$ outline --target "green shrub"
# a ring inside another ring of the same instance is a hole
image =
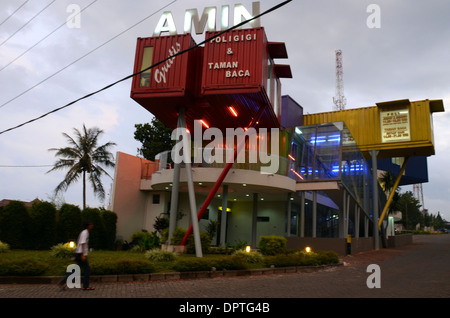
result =
[[[268,267],[272,265],[276,267],[299,266],[311,266],[324,265],[335,264],[339,263],[339,256],[334,252],[328,251],[312,252],[308,252],[301,251],[291,254],[281,254],[273,256],[266,256],[264,259],[264,264]]]
[[[273,236],[262,236],[261,235],[260,240],[258,245],[260,250],[263,255],[275,255],[285,253],[286,249],[287,239],[283,237],[279,236],[271,235]]]
[[[152,261],[161,262],[165,262],[174,261],[176,258],[176,254],[172,252],[168,251],[164,251],[160,249],[151,249],[153,250],[148,250],[145,254],[146,258]]]
[[[9,251],[10,249],[9,244],[5,243],[4,243],[0,241],[0,253],[5,253]]]
[[[18,201],[11,201],[8,205],[0,209],[0,240],[9,245],[11,249],[25,249],[30,247],[30,242],[31,238],[30,234],[31,226],[31,220],[27,209],[23,203]]]
[[[243,257],[239,256],[227,256],[229,257],[211,258],[180,258],[174,263],[173,268],[174,270],[179,272],[196,271],[210,271],[212,268],[216,268],[218,270],[235,270],[244,269],[248,268],[248,264]]]
[[[276,267],[280,267],[299,266],[304,265],[304,259],[301,255],[289,254],[280,254],[278,255],[272,256],[268,256],[264,257],[264,263],[266,267],[271,267],[269,266],[273,265]]]
[[[133,259],[132,260],[123,259],[119,260],[114,260],[94,261],[90,264],[91,270],[91,274],[96,275],[109,275],[132,274],[142,274],[151,273],[155,271],[155,267],[150,261]]]
[[[144,251],[156,248],[160,246],[160,240],[158,236],[156,231],[151,233],[148,232],[143,230],[144,231],[133,233],[131,237],[134,246],[132,250],[135,251],[144,252]]]
[[[237,270],[246,269],[249,267],[247,262],[245,258],[240,255],[231,255],[233,256],[229,256],[215,259],[211,259],[211,267],[213,267],[217,269],[218,270]]]
[[[21,258],[23,259],[5,260],[0,259],[0,276],[37,276],[42,274],[48,269],[48,264],[45,263],[32,258]]]
[[[103,239],[104,244],[103,248],[110,250],[114,250],[115,246],[116,235],[117,221],[117,215],[115,212],[107,210],[102,210],[101,213],[101,217],[104,229],[104,241]]]
[[[263,256],[260,252],[256,251],[247,252],[244,250],[238,250],[233,253],[233,255],[235,255],[240,256],[244,258],[247,263],[259,263],[263,261]]]
[[[58,213],[57,221],[58,233],[58,242],[62,242],[65,243],[71,241],[76,241],[80,232],[84,229],[82,228],[81,215],[81,211],[79,207],[75,205],[67,204],[67,203],[62,205]]]
[[[173,245],[179,245],[184,237],[187,231],[187,230],[180,228],[176,228],[174,231],[171,241],[172,246]],[[211,244],[211,240],[208,234],[201,231],[200,235],[200,239],[202,248],[202,252],[206,254],[209,249]],[[193,235],[190,235],[186,243],[186,247],[188,255],[189,254],[195,254],[195,241]]]
[[[319,265],[334,264],[338,264],[339,262],[339,257],[337,253],[330,251],[321,251],[317,252],[317,258]]]
[[[51,255],[55,257],[66,258],[71,257],[73,254],[76,248],[77,247],[70,247],[68,243],[63,244],[61,243],[56,245],[51,248]]]
[[[179,259],[174,263],[173,268],[174,270],[178,272],[197,271],[209,271],[213,267],[210,260],[203,258],[182,258],[184,259]]]
[[[100,210],[97,208],[85,208],[81,213],[81,218],[83,223],[89,221],[93,223],[93,228],[89,234],[89,247],[95,249],[95,250],[100,249],[104,249],[104,228],[103,223],[101,217]]]
[[[50,249],[56,242],[56,235],[57,231],[56,224],[56,216],[57,212],[55,206],[49,202],[34,202],[30,210],[30,215],[32,223],[32,227],[31,231],[33,239],[31,248],[32,247],[33,249],[42,250]]]

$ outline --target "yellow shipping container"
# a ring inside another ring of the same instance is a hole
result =
[[[444,112],[443,100],[426,100],[410,102],[408,99],[401,100],[377,103],[376,106],[313,114],[304,115],[304,125],[312,125],[343,121],[349,129],[355,140],[360,150],[366,158],[370,158],[369,153],[370,150],[379,150],[378,158],[395,157],[424,156],[435,155],[433,129],[433,121],[432,114],[436,112]]]

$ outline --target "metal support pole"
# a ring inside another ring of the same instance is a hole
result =
[[[252,224],[252,242],[251,244],[253,248],[256,248],[257,246],[257,224],[258,204],[258,195],[257,193],[253,193],[253,205]]]
[[[299,224],[300,230],[300,237],[302,237],[302,239],[305,235],[305,191],[302,191],[301,193],[301,197],[300,216],[300,220]]]
[[[173,235],[174,231],[176,227],[176,220],[178,209],[179,188],[180,168],[180,164],[176,163],[175,162],[174,168],[172,185],[171,200],[170,213],[169,224],[168,245],[171,245],[171,238]]]
[[[371,150],[370,152],[372,159],[372,166],[373,188],[373,227],[374,245],[374,249],[378,250],[379,248],[379,240],[378,217],[379,214],[378,209],[378,190],[377,167],[377,159],[378,151],[374,150]]]
[[[378,228],[380,228],[382,224],[384,218],[388,210],[399,184],[402,176],[405,170],[409,157],[406,157],[403,163],[400,171],[396,179],[393,187],[390,193],[387,201],[384,208],[379,220],[378,224]]]
[[[313,191],[313,208],[312,225],[312,237],[314,238],[316,237],[317,229],[317,191]]]
[[[291,221],[292,205],[291,201],[292,195],[291,193],[288,193],[287,198],[287,222],[286,227],[287,227],[286,231],[286,235],[288,238],[291,234]]]
[[[227,215],[228,195],[228,185],[225,185],[221,188],[223,189],[222,194],[222,206],[221,225],[220,240],[220,244],[224,249],[226,245],[226,231]]]
[[[190,150],[190,146],[187,139],[186,126],[184,113],[184,109],[180,109],[179,115],[181,119],[181,125],[183,137],[183,155],[185,167],[188,189],[190,207],[191,215],[191,219],[193,230],[196,255],[196,257],[202,257],[202,250],[200,237],[199,224],[196,212],[197,211],[194,186],[192,175],[191,165]]]
[[[174,231],[176,227],[176,220],[178,209],[179,190],[180,170],[180,166],[179,162],[174,164],[173,179],[172,184],[171,201],[169,219],[169,229],[167,245],[171,245],[171,239],[173,235]],[[182,123],[180,116],[178,118],[177,127],[180,128]]]

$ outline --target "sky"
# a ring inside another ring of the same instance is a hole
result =
[[[433,114],[436,155],[428,158],[429,182],[423,184],[424,205],[434,216],[439,212],[444,219],[450,221],[450,183],[446,175],[450,153],[450,114],[448,110],[450,103],[450,21],[450,6],[447,0],[295,0],[261,18],[261,24],[265,29],[269,41],[285,42],[289,60],[280,62],[291,66],[293,79],[282,79],[282,94],[289,95],[303,106],[305,114],[332,111],[335,92],[335,50],[339,49],[343,51],[344,93],[347,100],[346,109],[373,106],[379,102],[403,99],[415,100],[442,99],[447,111]],[[230,5],[241,3],[251,12],[252,1],[147,0],[2,0],[0,6],[0,132],[31,120],[132,74],[137,37],[151,37],[163,11],[172,11],[178,33],[182,33],[185,9],[197,8],[201,15],[204,7]],[[130,98],[131,80],[126,80],[106,90],[22,127],[0,134],[0,198],[30,201],[36,198],[82,205],[81,182],[70,187],[67,191],[55,198],[53,190],[64,177],[65,172],[46,173],[57,158],[47,149],[63,147],[67,144],[62,133],[73,135],[73,128],[98,127],[104,131],[100,143],[111,141],[117,144],[112,150],[135,155],[140,144],[134,138],[135,124],[150,122],[153,116]],[[106,177],[102,180],[108,196],[104,202],[99,201],[88,188],[87,204],[92,207],[107,206],[113,179]],[[278,0],[261,0],[260,4],[262,12],[282,2]],[[71,17],[77,8],[83,9],[78,18]],[[194,35],[198,43],[204,39],[204,35]],[[402,191],[412,190],[412,186],[402,187]],[[109,173],[113,178],[114,170],[110,168]]]

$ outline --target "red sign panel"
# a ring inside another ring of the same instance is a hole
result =
[[[205,44],[202,78],[202,94],[223,94],[238,93],[243,91],[248,92],[256,92],[266,85],[267,73],[267,40],[263,28],[257,28],[253,29],[245,29],[233,30],[213,39]],[[219,33],[217,32],[206,32],[206,39]]]
[[[133,78],[132,91],[132,95],[146,93],[150,93],[149,98],[154,97],[169,96],[183,96],[186,91],[193,92],[193,86],[194,82],[188,78],[197,63],[193,59],[193,51],[172,58],[175,54],[192,47],[196,45],[190,34],[184,35],[179,35],[158,37],[142,38],[138,39],[134,72],[136,73],[146,69],[154,64],[167,59],[165,62],[148,70]]]

